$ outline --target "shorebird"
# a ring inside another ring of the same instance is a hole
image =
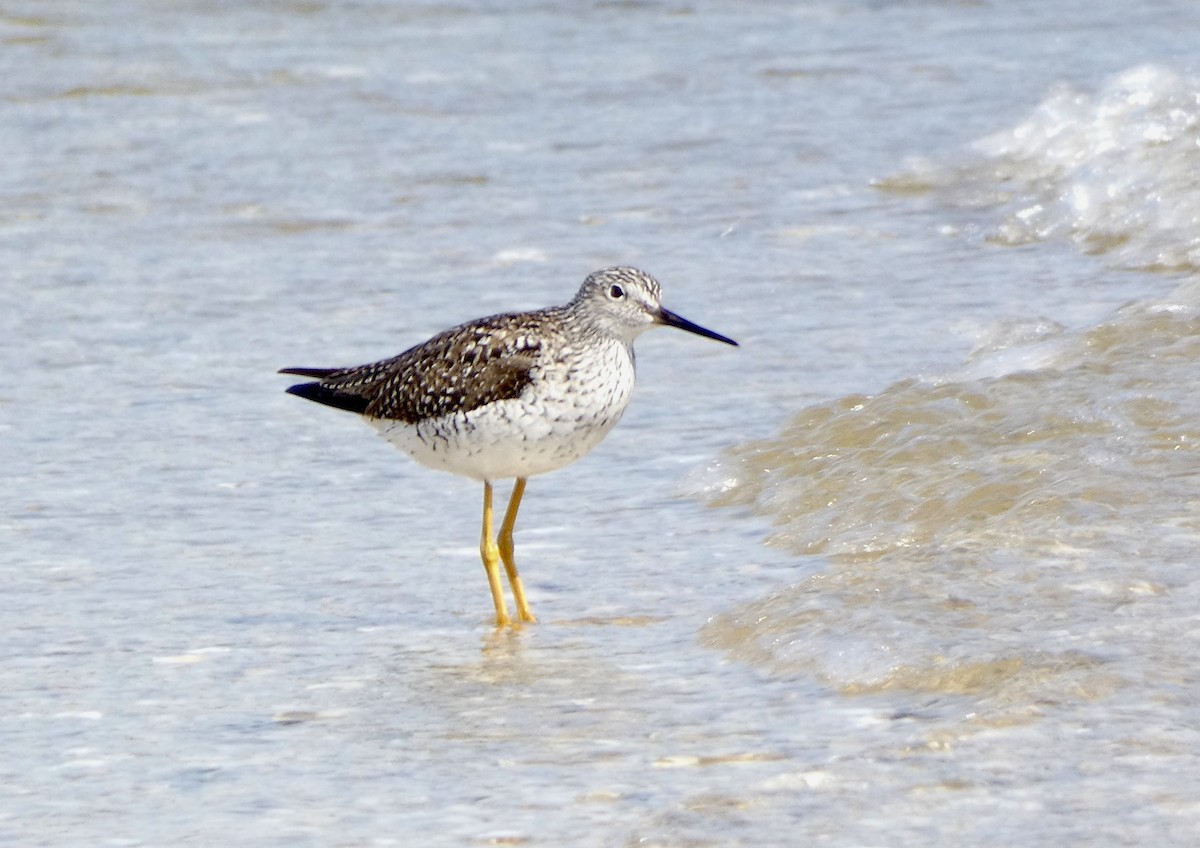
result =
[[[568,305],[532,311],[494,315],[456,326],[394,357],[361,366],[341,368],[289,367],[279,372],[313,378],[285,390],[305,399],[360,414],[390,442],[426,466],[476,479],[485,486],[480,550],[495,608],[497,627],[511,624],[499,571],[503,562],[520,621],[535,621],[514,561],[513,529],[528,478],[566,466],[590,452],[618,422],[630,400],[635,381],[633,341],[656,324],[670,326],[731,345],[738,343],[663,308],[660,285],[651,275],[631,267],[610,267],[590,274]],[[516,478],[497,536],[493,536],[493,483],[507,478]]]

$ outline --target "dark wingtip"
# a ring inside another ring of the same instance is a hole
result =
[[[288,374],[315,378],[320,379],[328,376],[338,369],[326,368],[296,367],[281,368],[277,373],[282,374]]]
[[[364,414],[369,404],[368,399],[362,396],[336,390],[328,387],[319,382],[311,382],[292,385],[285,392],[325,405],[360,414]],[[280,373],[299,373],[299,371],[289,369]]]

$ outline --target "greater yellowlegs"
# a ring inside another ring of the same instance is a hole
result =
[[[513,528],[528,477],[554,470],[577,460],[594,448],[619,420],[630,399],[635,381],[633,340],[654,325],[668,325],[735,346],[735,341],[695,324],[662,307],[660,284],[646,272],[631,267],[612,267],[590,274],[568,305],[521,313],[501,314],[472,321],[445,331],[393,358],[349,368],[285,368],[280,371],[316,379],[286,389],[294,395],[360,414],[393,444],[424,465],[479,480],[484,486],[481,555],[489,582],[498,627],[510,623],[498,570],[502,561],[521,621],[534,621],[514,560]],[[509,478],[516,479],[497,537],[493,537],[492,501],[493,481]]]

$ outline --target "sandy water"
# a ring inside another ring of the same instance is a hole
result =
[[[172,4],[19,3],[1,13],[0,432],[4,649],[0,654],[0,839],[14,845],[285,845],[1180,844],[1194,839],[1198,813],[1196,627],[1196,337],[1197,12],[1180,2],[1129,13],[1121,4],[595,4]],[[662,330],[639,341],[639,392],[622,426],[586,461],[531,484],[517,542],[539,627],[495,634],[476,553],[477,487],[413,466],[360,423],[282,395],[281,364],[367,362],[470,316],[566,300],[589,269],[614,262],[642,264],[663,280],[670,308],[743,342],[737,351]]]

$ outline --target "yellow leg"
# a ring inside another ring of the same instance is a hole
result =
[[[526,484],[526,478],[517,478],[514,485],[499,533],[498,544],[499,553],[504,563],[509,582],[514,596],[520,619],[526,622],[535,622],[536,619],[532,613],[525,597],[522,581],[515,566],[513,532],[518,510],[522,499]]]
[[[481,556],[487,575],[496,611],[496,622],[498,627],[503,627],[510,623],[499,572],[500,555],[492,530],[492,486],[490,482],[484,482],[483,522],[480,547]]]

